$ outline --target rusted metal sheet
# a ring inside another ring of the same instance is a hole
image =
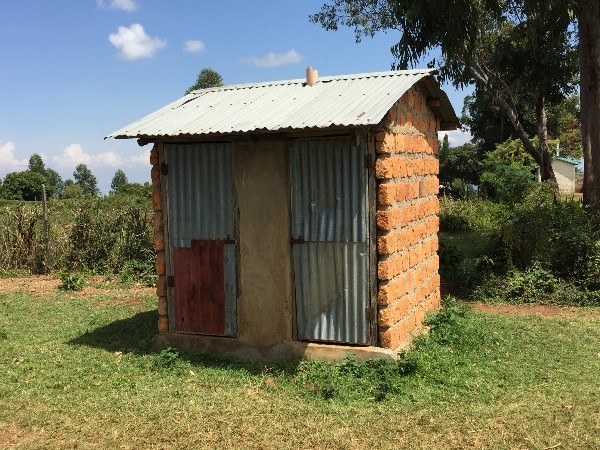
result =
[[[227,86],[195,91],[151,114],[110,134],[109,137],[124,138],[164,136],[215,135],[287,130],[321,129],[331,127],[343,127],[364,126],[378,124],[394,103],[417,82],[421,82],[429,97],[442,100],[436,110],[441,122],[459,124],[448,98],[433,76],[435,69],[412,70],[368,73],[323,77],[313,86],[306,86],[305,79]]]
[[[234,336],[237,332],[236,316],[237,294],[237,278],[233,188],[231,160],[231,148],[229,143],[208,144],[179,144],[166,146],[168,169],[167,181],[169,196],[168,209],[169,241],[173,266],[174,287],[172,300],[175,319],[173,325],[176,332],[182,332]]]
[[[174,279],[174,288],[175,332],[187,332],[217,335],[224,335],[225,329],[225,295],[224,256],[223,241],[211,240],[204,241],[192,240],[190,248],[176,248],[173,253],[175,274]]]
[[[367,240],[366,195],[366,170],[364,166],[364,148],[354,144],[349,140],[300,140],[293,143],[291,150],[292,224],[297,333],[299,339],[368,345],[370,341],[370,325],[366,310],[369,305],[369,260]]]

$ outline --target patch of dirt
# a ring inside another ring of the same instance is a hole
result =
[[[594,315],[593,311],[586,311],[585,309],[574,307],[567,307],[551,305],[534,304],[514,305],[497,305],[474,302],[468,304],[473,308],[479,311],[485,312],[520,315],[529,315],[551,317],[585,317],[594,318],[600,321],[600,316],[597,312]]]
[[[58,294],[62,294],[72,298],[77,298],[95,296],[110,296],[114,298],[106,302],[113,306],[120,305],[129,305],[134,306],[139,304],[140,300],[144,297],[155,293],[155,288],[138,285],[134,285],[130,287],[125,287],[114,284],[111,285],[103,276],[94,276],[87,279],[87,285],[79,291],[63,291],[59,289],[60,280],[50,275],[36,275],[31,277],[11,278],[0,278],[0,294],[16,292],[24,292],[36,298],[42,298],[52,296]],[[97,304],[103,304],[100,300]]]
[[[0,422],[0,448],[7,448],[21,444],[25,442],[32,441],[39,437],[40,433],[33,431],[28,431],[20,429],[16,424],[10,423]]]
[[[54,294],[58,288],[61,281],[49,275],[40,275],[36,276],[19,278],[0,278],[0,294],[16,292],[25,292],[34,297],[44,297]]]

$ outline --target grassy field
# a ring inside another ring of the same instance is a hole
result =
[[[544,317],[481,313],[456,303],[432,319],[430,336],[417,341],[416,348],[398,363],[360,365],[349,359],[337,366],[314,362],[277,365],[250,365],[231,360],[182,355],[173,350],[154,352],[148,344],[155,331],[156,316],[151,291],[105,285],[75,293],[59,292],[50,279],[44,283],[12,284],[0,292],[0,448],[38,449],[85,448],[163,449],[178,448],[383,448],[600,449],[600,309],[569,310],[568,317]]]

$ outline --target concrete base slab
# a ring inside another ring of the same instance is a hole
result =
[[[230,355],[251,363],[279,361],[286,360],[316,359],[333,363],[339,363],[351,354],[355,355],[356,361],[363,362],[370,359],[377,359],[396,360],[399,350],[409,347],[409,341],[396,350],[387,349],[371,346],[355,346],[297,341],[285,341],[271,347],[259,348],[241,342],[235,338],[219,337],[188,334],[168,333],[156,335],[153,341],[156,348],[161,349],[169,346],[178,348],[187,353],[196,353]]]

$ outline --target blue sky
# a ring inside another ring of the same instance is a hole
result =
[[[12,171],[25,170],[31,153],[40,153],[48,165],[58,171],[64,179],[70,178],[77,163],[86,163],[97,177],[102,191],[107,192],[116,169],[124,169],[130,181],[149,181],[148,147],[140,148],[135,141],[103,140],[104,136],[182,96],[202,68],[211,67],[222,75],[226,84],[302,78],[307,64],[316,68],[321,76],[389,70],[392,62],[390,47],[399,39],[397,34],[381,34],[356,45],[352,29],[329,32],[309,22],[308,15],[319,10],[323,0],[185,1],[181,0],[0,0],[0,178]],[[461,111],[464,94],[444,85],[458,115]],[[453,134],[450,140],[456,144],[464,142],[467,137]]]

